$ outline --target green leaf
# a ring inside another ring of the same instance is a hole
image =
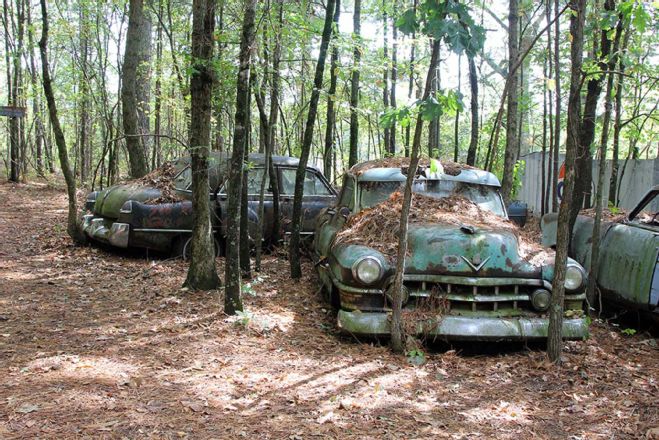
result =
[[[416,13],[414,9],[408,9],[397,19],[395,25],[405,34],[411,34],[419,30],[419,23],[417,19]]]

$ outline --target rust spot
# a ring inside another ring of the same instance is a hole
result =
[[[448,256],[444,256],[443,260],[444,264],[449,265],[454,265],[458,263],[460,261],[458,257],[454,255],[446,255]]]
[[[502,254],[506,254],[507,250],[507,247],[505,243],[502,243],[501,246],[501,252]]]
[[[514,267],[513,262],[509,259],[511,258],[506,258],[505,262],[506,266],[512,268]]]

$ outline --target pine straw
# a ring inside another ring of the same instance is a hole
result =
[[[624,221],[628,216],[629,213],[622,209],[615,209],[615,212],[613,212],[608,208],[602,208],[602,221],[619,223]],[[596,208],[590,208],[588,209],[581,210],[579,214],[590,217],[595,218],[596,214]]]
[[[378,168],[408,168],[410,164],[410,157],[389,157],[360,163],[353,166],[349,171],[351,174],[360,175],[371,169]],[[478,169],[468,165],[449,161],[440,161],[444,169],[444,174],[455,176],[460,174],[462,170],[473,169]],[[419,166],[424,167],[430,167],[430,159],[424,156],[419,159]]]
[[[459,226],[466,225],[490,231],[513,233],[518,238],[520,256],[533,264],[541,264],[552,257],[553,253],[540,246],[536,240],[522,233],[517,225],[481,208],[473,202],[462,196],[453,196],[441,198],[436,198],[415,192],[410,209],[409,223],[417,225],[430,224],[441,224]],[[349,218],[341,231],[337,234],[336,243],[361,245],[373,248],[393,260],[397,253],[403,197],[402,192],[396,191],[388,199]]]
[[[173,164],[168,162],[144,176],[140,178],[131,180],[126,183],[142,186],[147,186],[155,188],[160,191],[160,196],[145,201],[144,204],[152,204],[173,203],[181,201],[183,200],[176,192],[174,182],[174,178],[180,170],[176,169]]]

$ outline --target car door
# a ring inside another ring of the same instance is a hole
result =
[[[336,193],[324,177],[318,171],[311,169],[307,169],[305,176],[302,206],[303,216],[303,221],[301,227],[301,233],[307,235],[314,233],[316,218],[322,209],[335,203],[336,199]],[[292,167],[279,167],[280,197],[280,208],[282,215],[282,227],[288,235],[291,231],[291,223],[294,198],[295,182],[297,169]]]

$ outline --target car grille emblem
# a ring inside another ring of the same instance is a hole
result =
[[[481,260],[480,255],[476,255],[471,262],[467,257],[463,256],[460,257],[472,268],[474,272],[477,272],[484,267],[484,266],[490,258],[491,257],[488,257],[482,261]]]

